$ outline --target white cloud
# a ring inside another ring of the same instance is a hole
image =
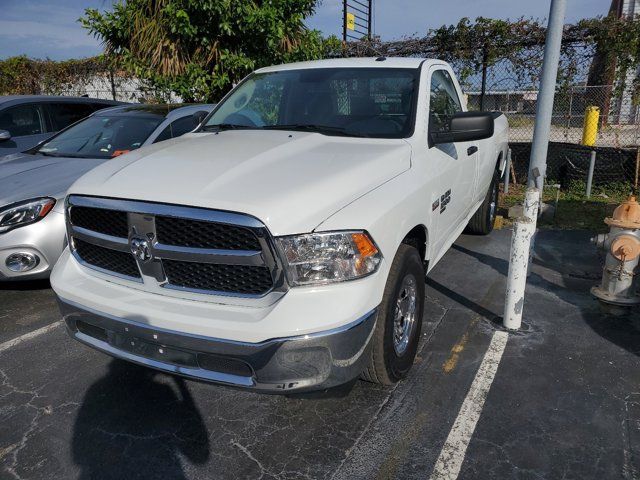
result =
[[[76,28],[72,28],[68,25],[57,24],[53,23],[44,27],[42,23],[33,21],[22,21],[0,20],[0,38],[4,38],[13,42],[17,40],[27,40],[30,42],[38,42],[53,48],[88,47],[97,47],[100,43],[79,26]]]
[[[2,15],[0,19],[0,58],[23,54],[34,57],[43,58],[47,57],[57,59],[71,58],[99,54],[102,49],[98,40],[91,36],[77,21],[79,17],[83,15],[85,7],[92,6],[105,9],[110,6],[111,2],[102,0],[29,0],[12,2],[2,6]]]

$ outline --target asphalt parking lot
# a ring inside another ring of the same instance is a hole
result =
[[[114,360],[70,340],[59,323],[53,295],[46,283],[0,285],[0,478],[115,478],[263,479],[445,478],[547,478],[640,479],[640,314],[617,318],[604,313],[587,292],[600,276],[600,259],[586,232],[540,231],[526,299],[523,330],[507,337],[500,326],[510,235],[506,229],[485,237],[462,236],[429,276],[422,348],[409,378],[391,390],[360,381],[336,390],[297,396],[271,396],[180,379]],[[498,354],[494,343],[499,337],[507,341]]]

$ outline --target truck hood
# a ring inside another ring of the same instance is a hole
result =
[[[331,215],[356,199],[410,168],[411,152],[409,144],[401,139],[374,139],[328,136],[316,133],[282,131],[239,130],[214,133],[196,133],[141,149],[114,159],[91,171],[71,186],[70,193],[196,206],[250,214],[265,223],[274,235],[309,232]],[[354,223],[354,228],[363,227]]]
[[[9,204],[38,197],[52,197],[58,199],[62,198],[72,183],[88,171],[104,162],[104,159],[96,159],[55,157],[18,153],[0,158],[0,207]],[[55,209],[62,210],[62,202],[58,202]]]

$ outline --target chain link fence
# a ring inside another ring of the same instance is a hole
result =
[[[548,157],[547,184],[561,184],[564,189],[586,182],[592,149],[597,151],[593,186],[606,193],[607,189],[614,189],[618,192],[638,190],[640,165],[640,110],[636,101],[636,88],[640,83],[640,71],[637,65],[628,69],[626,75],[616,75],[616,65],[599,54],[596,44],[580,36],[565,35],[560,65],[559,84],[555,99]],[[537,84],[544,51],[544,36],[523,38],[524,47],[518,50],[518,54],[509,56],[509,47],[497,58],[487,55],[473,56],[481,47],[465,51],[450,42],[434,45],[433,36],[388,42],[350,42],[340,56],[411,56],[441,58],[449,61],[461,80],[471,110],[493,110],[505,113],[509,121],[512,156],[512,181],[522,184],[526,182],[538,96]],[[131,102],[154,103],[163,102],[178,103],[183,100],[173,93],[154,90],[149,82],[135,78],[100,57],[62,62],[35,60],[20,57],[0,62],[0,91],[7,93],[87,96]],[[592,106],[599,107],[598,136],[593,148],[581,145],[586,108]],[[494,51],[501,52],[500,45],[493,45]]]
[[[624,30],[625,19],[608,18],[565,26],[559,66],[558,85],[554,105],[548,157],[547,184],[559,184],[565,189],[579,190],[579,183],[586,184],[592,150],[596,151],[595,173],[593,178],[594,192],[610,190],[631,192],[639,187],[640,112],[635,98],[640,86],[640,64],[625,62],[634,46],[629,45],[629,52],[611,56],[587,26],[603,21],[601,33],[613,29],[608,23]],[[509,120],[513,167],[511,179],[519,184],[526,183],[537,108],[539,76],[544,54],[544,28],[535,22],[523,20],[502,25],[510,34],[500,29],[492,30],[496,22],[478,18],[475,23],[469,22],[443,27],[422,37],[410,37],[393,41],[385,41],[375,38],[371,41],[350,42],[342,53],[346,56],[410,56],[444,59],[450,63],[461,81],[470,110],[502,111]],[[582,146],[585,113],[588,107],[599,107],[598,138],[592,147]]]
[[[560,184],[563,189],[580,188],[580,184],[586,184],[592,150],[596,150],[596,161],[592,184],[605,194],[609,190],[635,192],[639,187],[640,159],[640,113],[633,94],[618,85],[587,85],[586,74],[583,82],[576,85],[560,86],[556,92],[548,150],[547,184]],[[538,93],[535,88],[504,88],[490,87],[486,89],[483,96],[478,84],[466,85],[466,92],[469,109],[476,110],[493,110],[502,112],[508,117],[510,128],[510,145],[512,152],[512,164],[511,181],[520,184],[526,183],[528,166],[535,123]],[[598,134],[595,145],[591,147],[582,145],[584,126],[587,107],[599,107]],[[502,78],[508,79],[509,71],[502,71]],[[501,72],[494,72],[492,76],[500,78]]]
[[[110,71],[98,72],[84,78],[82,82],[69,83],[58,88],[55,94],[69,96],[87,96],[92,98],[107,99],[125,102],[136,103],[182,103],[182,98],[170,92],[161,92],[150,87],[144,81],[122,74],[113,75]],[[51,92],[45,92],[48,94],[54,94]]]
[[[183,99],[169,91],[162,91],[152,86],[150,82],[140,79],[113,65],[102,56],[83,59],[62,61],[30,59],[25,57],[14,57],[0,61],[0,95],[44,95],[85,96],[96,98],[138,103],[180,103]]]

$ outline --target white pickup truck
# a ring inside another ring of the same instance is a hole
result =
[[[380,57],[306,62],[261,68],[236,86],[195,132],[112,159],[82,177],[69,189],[65,209],[69,244],[50,277],[70,334],[77,340],[116,357],[188,377],[271,392],[288,392],[328,388],[358,378],[389,385],[405,377],[413,363],[419,339],[425,299],[424,277],[464,230],[482,235],[492,231],[498,188],[506,158],[508,125],[504,115],[467,111],[462,91],[449,64],[436,60]]]

